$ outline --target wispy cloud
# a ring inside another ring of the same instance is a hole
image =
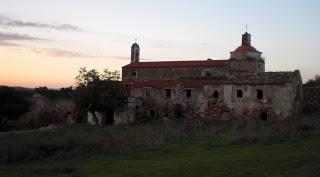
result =
[[[44,39],[39,38],[28,36],[30,35],[24,35],[16,33],[4,33],[0,32],[0,41],[18,40],[46,40]]]
[[[21,46],[18,44],[7,42],[0,41],[0,46]]]
[[[119,56],[114,56],[96,55],[92,55],[78,52],[74,52],[65,50],[54,49],[50,48],[36,48],[32,49],[32,51],[38,54],[44,55],[52,57],[61,57],[78,58],[105,58],[112,59],[125,60],[129,60],[129,57]]]
[[[73,52],[69,51],[56,49],[44,48],[35,48],[31,50],[34,51],[32,52],[39,54],[46,55],[52,57],[98,57],[96,56],[90,55],[82,53],[77,52]]]
[[[9,18],[5,16],[0,16],[0,26],[7,27],[25,27],[40,28],[44,28],[57,30],[70,31],[77,31],[79,32],[84,31],[84,30],[77,26],[69,24],[58,24],[44,23],[34,22],[30,22],[19,20]]]
[[[13,42],[10,41],[49,41],[46,39],[44,39],[30,36],[25,34],[11,33],[6,33],[0,32],[0,45],[5,46],[15,46],[20,45]]]

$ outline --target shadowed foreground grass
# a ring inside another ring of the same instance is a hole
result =
[[[248,177],[320,177],[320,120],[317,115],[291,120],[286,122],[230,121],[205,122],[201,121],[184,121],[180,122],[172,121],[162,121],[122,126],[92,127],[85,125],[78,125],[50,131],[40,132],[12,133],[0,134],[0,177],[130,177],[172,177],[176,176],[191,177],[231,177],[235,176]]]
[[[107,176],[116,177],[127,177],[131,176],[142,177],[156,177],[160,176],[167,177],[178,176],[191,177],[210,176],[224,177],[228,176],[259,177],[278,177],[282,176],[299,177],[316,177],[320,176],[320,136],[313,136],[290,142],[283,142],[267,145],[259,144],[241,145],[235,145],[222,143],[218,143],[214,139],[205,141],[190,141],[174,143],[159,147],[142,151],[130,152],[126,154],[120,154],[95,156],[90,158],[78,158],[67,160],[46,160],[34,161],[30,163],[21,163],[5,165],[0,165],[0,177],[103,177]]]

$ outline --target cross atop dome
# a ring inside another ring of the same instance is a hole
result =
[[[242,33],[242,44],[237,49],[232,52],[231,53],[230,59],[255,59],[260,60],[262,52],[259,51],[254,48],[251,44],[251,34],[246,31],[243,35]]]
[[[261,52],[260,52],[254,48],[251,44],[251,34],[247,32],[246,31],[243,35],[242,33],[242,42],[241,46],[240,46],[233,52],[231,53],[238,52],[250,52],[263,53]]]

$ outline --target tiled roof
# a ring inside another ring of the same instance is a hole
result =
[[[170,81],[166,81],[162,80],[163,81],[159,80],[161,81],[135,81],[129,82],[131,81],[123,82],[123,83],[127,85],[131,88],[139,88],[150,87],[158,89],[170,88],[175,87],[175,86],[178,82]],[[185,89],[186,88],[200,88],[204,85],[201,82],[197,81],[186,81],[182,82],[179,82]]]
[[[241,46],[237,48],[234,52],[239,52],[246,51],[257,52],[262,53],[258,51],[252,46],[250,45],[241,45]]]
[[[192,61],[167,61],[149,62],[143,62],[133,63],[123,66],[123,68],[157,68],[176,67],[220,67],[225,65],[226,60],[201,60],[197,61],[196,60]]]

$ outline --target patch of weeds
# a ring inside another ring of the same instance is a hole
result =
[[[31,174],[40,175],[62,175],[75,174],[72,176],[79,176],[75,173],[77,173],[77,169],[72,167],[62,167],[60,168],[49,168],[43,169],[45,168],[39,169],[35,169],[31,171]]]

